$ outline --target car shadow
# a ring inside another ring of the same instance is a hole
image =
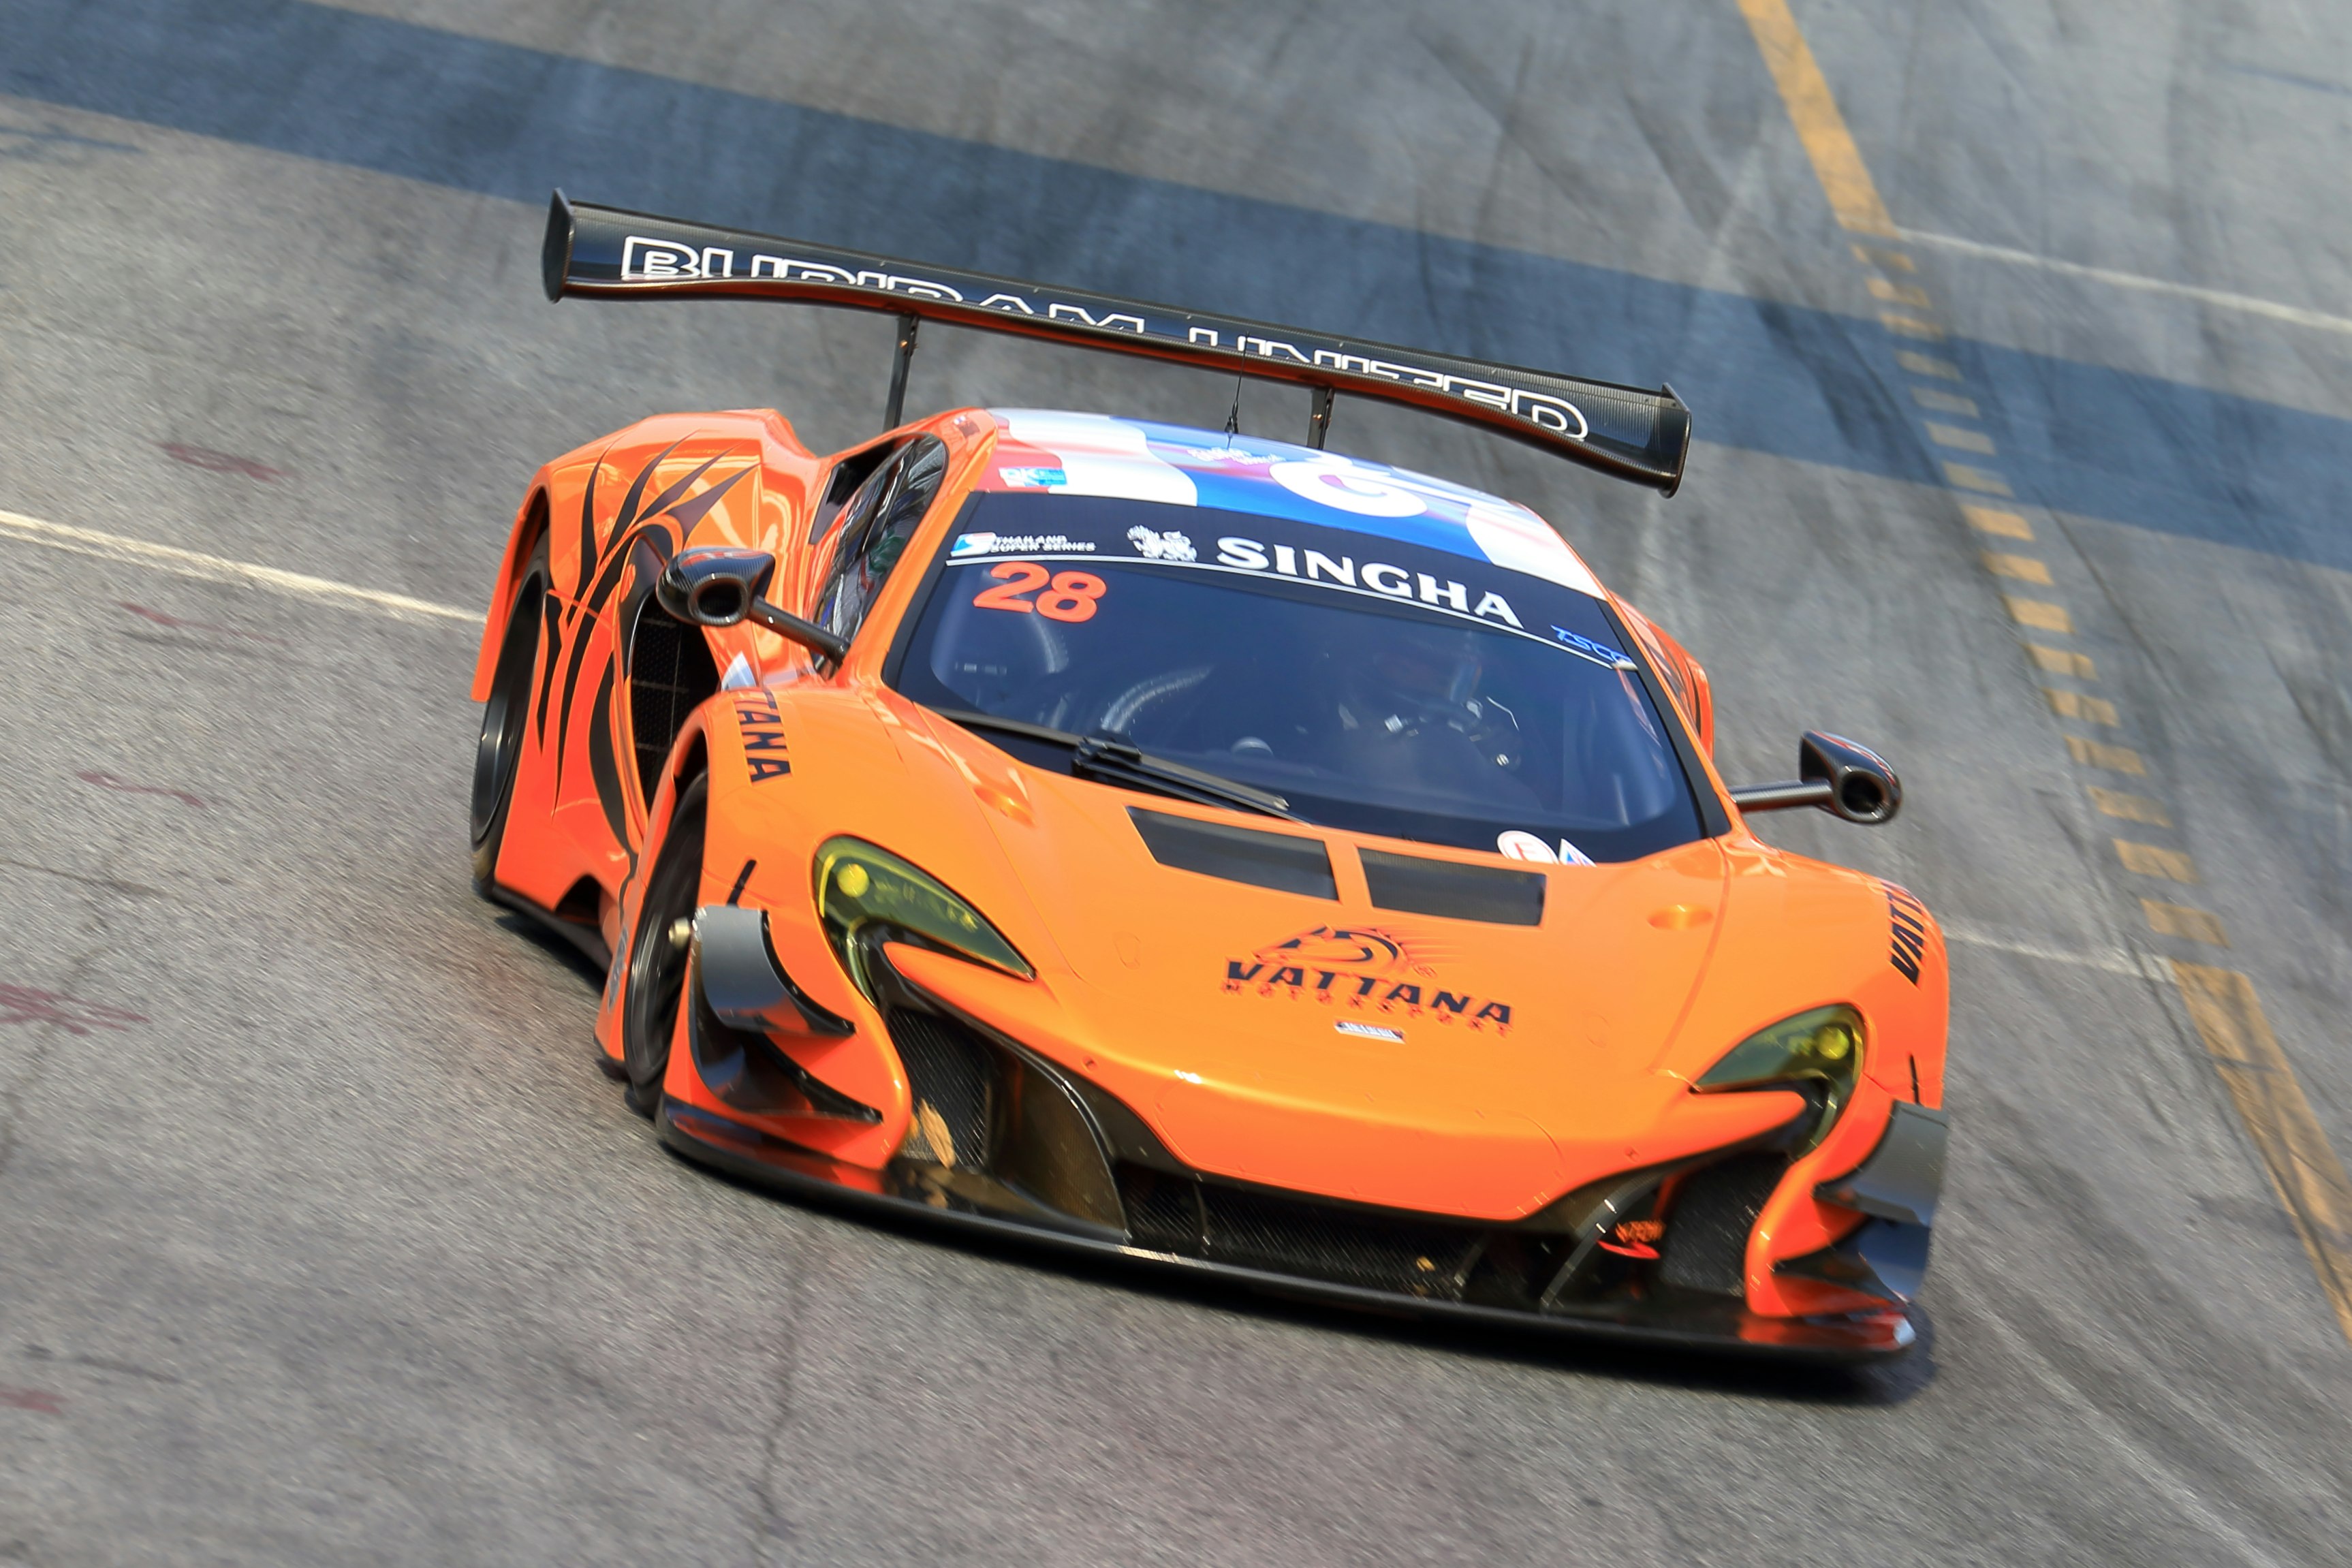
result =
[[[552,931],[542,923],[509,909],[498,908],[492,921],[508,933],[520,936],[566,967],[601,994],[608,974],[576,945]]]

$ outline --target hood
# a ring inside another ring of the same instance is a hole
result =
[[[1619,866],[1525,868],[1549,878],[1540,925],[1495,923],[1375,907],[1356,857],[1364,847],[1476,868],[1498,858],[1230,815],[1024,767],[950,723],[922,717],[1003,853],[1026,907],[984,910],[1037,961],[1055,1006],[1010,1002],[994,978],[961,965],[926,967],[963,994],[949,997],[1120,1097],[1191,1166],[1221,1175],[1355,1201],[1490,1218],[1520,1217],[1585,1181],[1731,1142],[1780,1124],[1798,1108],[1793,1096],[1694,1097],[1661,1058],[1707,969],[1727,903],[1726,852],[1709,840]],[[1160,863],[1136,826],[1130,808],[1287,834],[1328,852],[1334,897],[1276,889]]]

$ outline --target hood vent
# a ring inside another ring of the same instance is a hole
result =
[[[1337,900],[1337,890],[1327,847],[1318,839],[1240,828],[1130,806],[1129,815],[1150,853],[1162,865],[1233,881],[1328,900]]]
[[[1364,849],[1360,853],[1372,903],[1381,909],[1507,925],[1536,926],[1541,923],[1547,879],[1541,872],[1507,870]]]

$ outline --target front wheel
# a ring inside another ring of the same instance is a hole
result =
[[[629,952],[622,1020],[623,1056],[628,1084],[627,1103],[641,1114],[651,1115],[658,1102],[688,980],[693,920],[698,904],[707,817],[707,775],[695,778],[679,791],[662,847],[646,880]]]

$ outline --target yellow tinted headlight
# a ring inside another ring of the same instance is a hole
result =
[[[1822,1111],[1805,1147],[1811,1148],[1824,1137],[1851,1097],[1860,1073],[1865,1039],[1861,1016],[1853,1007],[1839,1005],[1812,1010],[1790,1017],[1743,1040],[1696,1081],[1695,1089],[1705,1092],[1786,1088],[1802,1089],[1812,1084],[1822,1101]]]
[[[820,847],[814,868],[819,913],[830,943],[861,992],[875,998],[858,934],[875,926],[908,934],[970,961],[1028,980],[1035,972],[1004,937],[965,901],[935,879],[900,858],[858,839],[836,837]]]

